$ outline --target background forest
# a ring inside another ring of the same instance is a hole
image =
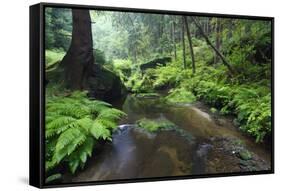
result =
[[[79,167],[83,168],[88,158],[92,156],[93,150],[97,144],[107,141],[112,141],[112,133],[116,130],[119,120],[126,117],[126,112],[114,108],[111,104],[117,99],[125,98],[127,94],[155,97],[159,92],[166,95],[160,99],[167,104],[177,104],[202,102],[208,105],[211,113],[235,117],[233,123],[244,133],[254,138],[257,143],[271,141],[271,61],[272,52],[271,22],[267,20],[258,20],[212,17],[153,14],[103,11],[89,11],[89,18],[81,12],[76,13],[76,19],[81,18],[89,22],[90,29],[76,30],[79,24],[75,24],[75,13],[70,9],[47,8],[45,16],[46,22],[45,43],[46,53],[45,66],[47,79],[46,84],[46,112],[46,165],[47,175],[46,182],[51,182],[62,177],[59,171],[67,167],[74,174]],[[93,64],[85,65],[79,78],[78,60],[72,56],[80,50],[74,47],[75,39],[80,39],[79,35],[84,36],[87,43],[80,45],[92,51],[82,55],[85,61]],[[152,121],[139,121],[140,126],[150,131],[155,131],[168,125],[156,125]],[[87,37],[87,30],[92,32]]]

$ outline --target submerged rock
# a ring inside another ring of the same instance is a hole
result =
[[[245,150],[243,150],[238,153],[239,158],[241,158],[243,160],[248,160],[252,159],[252,155],[249,151]]]
[[[200,145],[199,144],[198,150],[196,152],[197,157],[201,158],[206,157],[208,153],[213,147],[211,144],[204,143]]]
[[[161,117],[157,119],[151,119],[143,118],[139,120],[136,122],[138,126],[138,127],[143,128],[151,132],[154,132],[158,130],[169,129],[173,129],[177,126],[175,124],[168,120],[164,118]]]

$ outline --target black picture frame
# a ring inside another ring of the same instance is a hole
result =
[[[61,4],[49,3],[40,3],[30,6],[29,10],[30,16],[30,81],[30,88],[30,113],[29,156],[29,184],[39,188],[47,188],[73,186],[95,185],[104,184],[127,183],[153,181],[174,180],[183,179],[206,178],[216,177],[239,176],[249,175],[268,174],[274,173],[274,17],[267,17],[243,15],[220,14],[177,11],[146,9],[127,8],[119,7],[110,7],[87,5]],[[45,74],[44,70],[45,62],[44,60],[45,56],[45,23],[44,16],[46,7],[67,8],[73,8],[97,10],[130,12],[149,13],[157,14],[176,15],[199,16],[246,19],[259,20],[271,21],[272,44],[271,83],[271,95],[272,129],[271,170],[233,173],[224,173],[200,175],[175,176],[171,177],[151,178],[127,179],[122,180],[104,181],[86,182],[72,183],[52,184],[48,185],[44,183],[44,176],[45,172],[44,165],[44,151],[45,153],[44,143],[45,131],[44,133],[45,119],[45,89],[44,85],[45,79]]]

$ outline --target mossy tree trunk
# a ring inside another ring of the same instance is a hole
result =
[[[83,9],[72,9],[73,26],[72,31],[72,38],[70,47],[63,59],[61,63],[64,69],[64,82],[67,88],[74,90],[79,90],[86,89],[87,85],[87,80],[93,73],[94,58],[93,53],[93,46],[92,35],[91,22],[89,10]]]

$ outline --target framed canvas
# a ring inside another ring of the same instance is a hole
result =
[[[136,182],[245,175],[274,173],[274,18],[266,17],[156,10],[44,3],[30,6],[30,184],[41,188],[97,184]]]

